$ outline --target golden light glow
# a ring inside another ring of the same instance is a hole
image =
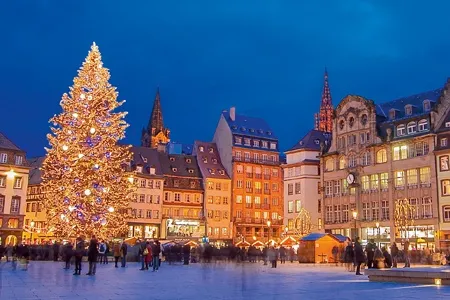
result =
[[[267,226],[270,227],[271,225],[271,221],[269,221],[271,220],[267,221]]]
[[[50,119],[51,132],[48,136],[50,145],[42,167],[43,188],[46,192],[43,201],[49,225],[54,235],[62,238],[69,237],[96,235],[99,239],[104,239],[121,236],[128,231],[127,220],[130,197],[136,187],[127,180],[129,173],[123,166],[128,164],[131,159],[130,146],[119,145],[118,141],[125,137],[125,131],[128,126],[124,119],[127,113],[118,111],[123,102],[118,101],[116,88],[109,84],[110,73],[103,65],[98,47],[94,43],[74,80],[70,92],[62,96],[61,105],[63,112]]]
[[[129,178],[128,176],[128,181],[131,183],[135,182],[134,181],[134,179],[131,175]]]
[[[32,220],[30,223],[30,227],[33,228],[34,228],[35,224],[36,223]]]
[[[16,174],[13,169],[9,169],[11,170],[5,173],[7,176],[7,178],[12,179],[16,176]]]
[[[356,219],[358,214],[358,212],[357,211],[353,211],[352,213],[353,219]]]
[[[440,278],[436,278],[435,280],[434,278],[434,284],[437,285],[441,285],[442,284],[442,280]]]
[[[379,228],[380,227],[380,223],[378,222],[376,222],[376,228]]]

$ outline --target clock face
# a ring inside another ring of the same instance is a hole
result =
[[[352,184],[354,183],[354,179],[355,179],[353,174],[349,174],[347,177],[347,180],[348,184]]]

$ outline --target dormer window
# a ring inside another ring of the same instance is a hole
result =
[[[314,141],[316,145],[319,145],[320,144],[320,140],[318,139],[317,139]]]
[[[232,129],[236,130],[237,128],[238,127],[234,125],[233,124]]]
[[[260,141],[258,140],[253,140],[253,146],[255,147],[259,147],[260,143]]]
[[[141,173],[142,173],[143,167],[141,166],[137,166],[136,168],[136,172]]]
[[[217,159],[215,158],[213,158],[212,161],[214,164],[217,164]]]
[[[203,159],[202,157],[203,163],[207,163],[208,162],[207,157],[203,157]]]
[[[188,172],[191,174],[195,173],[194,172],[194,170],[192,169],[188,169]]]
[[[210,174],[214,175],[215,174],[215,170],[213,169],[209,169]]]
[[[191,163],[191,159],[189,158],[187,158],[186,161],[186,163]]]
[[[175,159],[174,157],[170,157],[169,159],[172,163],[173,161],[174,163]]]
[[[450,128],[450,122],[446,122],[445,125],[446,128]]]
[[[431,104],[430,100],[424,100],[423,103],[423,109],[426,113],[427,112],[431,110]]]
[[[262,148],[268,148],[268,142],[266,141],[262,141]]]
[[[246,128],[244,127],[239,128],[242,130],[240,131],[246,131]]]
[[[275,150],[276,150],[277,144],[273,142],[271,142],[270,145],[270,149]]]
[[[177,172],[177,168],[173,167],[175,168],[172,168],[173,173],[174,172]]]
[[[397,128],[397,136],[404,136],[406,132],[406,128],[404,124],[400,124],[402,125],[398,125]]]
[[[235,137],[235,144],[242,144],[242,138],[240,137]]]
[[[202,146],[200,146],[199,149],[200,152],[204,152],[204,147]]]
[[[411,122],[407,124],[407,132],[408,134],[412,134],[417,132],[417,123],[415,122]]]
[[[418,122],[418,131],[425,131],[429,129],[428,122],[428,120],[424,119],[423,119]]]
[[[260,129],[260,130],[257,131],[261,134],[265,133],[264,132],[264,131]]]
[[[150,167],[149,171],[150,175],[155,175],[156,171],[157,170],[153,167]]]
[[[142,159],[144,163],[147,163],[148,162],[147,158],[143,157]]]
[[[409,105],[409,104],[405,106],[405,115],[408,116],[412,115],[412,105]]]
[[[267,131],[267,135],[271,136],[272,135],[271,131]]]
[[[254,129],[250,129],[250,132],[253,133],[256,131]]]
[[[219,170],[219,174],[222,175],[226,174],[225,173],[224,170]]]
[[[389,117],[391,120],[395,119],[396,115],[395,109],[391,109],[389,112]]]
[[[214,153],[214,150],[211,146],[209,149],[209,153]]]
[[[246,146],[250,146],[251,144],[251,140],[248,138],[244,138],[244,145]]]

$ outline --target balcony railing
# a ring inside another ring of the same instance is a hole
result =
[[[238,218],[236,217],[232,220],[237,224],[260,224],[263,226],[267,227],[267,221],[269,221],[271,222],[271,226],[274,225],[283,225],[283,220],[273,219],[253,218]]]
[[[255,188],[255,193],[260,194],[262,193],[262,189],[260,188]]]
[[[264,192],[264,194],[270,194],[270,189],[265,189]]]
[[[266,180],[270,180],[271,178],[271,176],[267,174],[264,174],[264,179]]]
[[[262,204],[261,207],[263,209],[270,209],[270,204]]]
[[[255,173],[255,178],[257,179],[261,179],[262,178],[262,174],[260,173]]]
[[[253,178],[253,173],[248,173],[247,171],[246,176],[248,178]]]
[[[246,188],[246,192],[252,193],[251,192],[254,190],[251,188]]]
[[[233,156],[233,161],[236,162],[243,162],[241,161],[248,162],[257,164],[268,165],[280,165],[280,161],[274,161],[266,159],[264,160],[262,159],[246,158],[239,157]]]
[[[245,208],[252,208],[252,203],[246,203],[245,206]]]

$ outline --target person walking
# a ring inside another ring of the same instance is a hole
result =
[[[347,271],[352,272],[356,271],[354,269],[355,263],[353,246],[350,240],[347,245],[345,249],[345,264],[346,262]]]
[[[280,261],[281,264],[285,264],[286,260],[286,248],[283,246],[282,245],[279,249]]]
[[[398,258],[399,249],[398,248],[395,242],[394,242],[391,247],[390,250],[391,248],[392,265],[393,268],[397,268]]]
[[[115,242],[113,246],[113,253],[115,264],[115,268],[118,268],[118,263],[121,256],[121,249],[120,244],[119,242]]]
[[[96,266],[99,252],[98,251],[98,243],[95,236],[92,236],[88,249],[88,255],[89,269],[88,273],[85,274],[88,275],[95,275],[96,271]]]
[[[366,246],[365,250],[367,257],[367,266],[369,269],[375,267],[374,262],[374,257],[375,251],[377,247],[372,238]]]
[[[52,248],[53,248],[53,259],[55,262],[58,261],[60,249],[60,245],[58,241],[55,241]]]
[[[410,258],[409,247],[410,243],[408,239],[406,239],[403,246],[404,250],[405,263],[404,268],[409,268],[410,266]]]
[[[152,256],[153,272],[158,271],[159,267],[159,256],[161,252],[161,247],[159,241],[155,241],[154,245],[152,249]]]
[[[147,270],[149,269],[149,265],[152,261],[152,246],[151,246],[149,241],[147,241],[145,245],[146,245],[144,251],[143,251],[145,266],[145,270]]]
[[[73,255],[73,246],[70,241],[64,247],[63,254],[64,252],[65,268],[63,268],[67,270],[70,269],[70,265],[71,259]]]
[[[356,270],[356,275],[364,275],[360,273],[360,268],[362,263],[365,262],[365,257],[363,249],[359,241],[359,237],[357,237],[355,238],[354,249],[354,255]]]
[[[148,252],[147,248],[147,244],[145,240],[142,241],[138,240],[136,244],[139,245],[138,254],[141,264],[141,268],[138,270],[145,270],[145,258]]]
[[[126,263],[127,249],[128,251],[127,245],[124,240],[124,242],[122,244],[120,249],[122,261],[121,259],[121,267],[124,268],[126,267]]]
[[[76,240],[75,255],[75,271],[73,275],[81,275],[82,265],[82,259],[85,249],[84,241],[83,241],[81,237],[78,237]]]
[[[106,246],[103,240],[101,240],[99,245],[98,252],[98,257],[99,261],[97,261],[101,264],[105,258],[107,260],[105,256],[106,250]]]

